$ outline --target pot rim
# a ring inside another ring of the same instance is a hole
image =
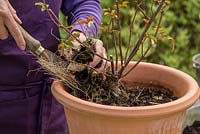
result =
[[[99,114],[107,116],[113,116],[132,117],[137,118],[142,116],[145,117],[150,117],[155,115],[157,116],[161,115],[160,116],[164,115],[178,112],[183,111],[190,107],[198,98],[200,94],[200,91],[197,82],[190,76],[185,73],[173,68],[161,65],[150,63],[145,63],[143,62],[139,64],[141,64],[149,66],[152,66],[160,68],[165,68],[166,70],[170,70],[177,73],[179,75],[181,75],[187,79],[190,84],[189,88],[191,89],[182,97],[174,101],[167,103],[157,105],[149,106],[131,107],[127,107],[113,106],[103,105],[86,101],[76,97],[66,92],[62,87],[59,81],[54,82],[53,84],[57,84],[54,86],[58,86],[57,90],[54,88],[52,88],[52,92],[59,102],[65,106],[65,107],[70,108],[76,111],[82,112],[86,112],[89,114],[93,113],[94,114]]]

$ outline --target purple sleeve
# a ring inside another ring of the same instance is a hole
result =
[[[101,10],[100,1],[98,0],[64,0],[62,4],[62,8],[61,8],[63,13],[67,16],[68,16],[68,25],[75,24],[75,26],[72,30],[72,31],[76,30],[84,32],[87,35],[91,35],[91,33],[95,37],[97,36],[98,28],[101,23],[102,12]],[[94,18],[94,24],[90,27],[89,28],[85,26],[81,25],[79,25],[76,23],[80,20],[88,20],[86,19],[90,16],[93,16]]]

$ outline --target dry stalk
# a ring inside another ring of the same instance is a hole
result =
[[[64,63],[60,61],[57,62],[53,60],[51,60],[47,61],[47,60],[42,58],[38,58],[38,61],[37,62],[41,65],[43,69],[49,73],[49,74],[53,76],[57,79],[61,80],[67,87],[78,90],[85,94],[86,93],[79,88],[79,84],[75,78],[73,77],[72,72],[71,73],[69,69],[68,71],[66,64],[62,64]]]

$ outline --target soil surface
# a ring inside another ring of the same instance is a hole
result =
[[[200,134],[200,121],[195,121],[192,126],[188,126],[184,129],[183,134]]]
[[[173,101],[177,99],[173,94],[171,90],[164,87],[158,85],[148,84],[140,84],[131,88],[126,88],[123,84],[122,82],[118,82],[114,83],[112,80],[98,76],[101,74],[94,75],[93,73],[92,77],[87,71],[84,74],[83,72],[76,76],[77,81],[79,81],[81,86],[80,85],[79,90],[71,89],[68,88],[68,92],[74,96],[87,101],[105,105],[116,106],[132,107],[133,106],[147,106],[161,104]]]

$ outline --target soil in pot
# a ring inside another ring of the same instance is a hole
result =
[[[79,90],[78,90],[67,88],[65,88],[69,90],[67,92],[79,98],[87,101],[105,105],[116,106],[132,107],[133,106],[147,106],[161,104],[173,101],[177,99],[173,94],[172,90],[159,85],[151,84],[152,83],[148,84],[135,83],[130,86],[131,88],[127,88],[122,82],[114,82],[113,78],[111,81],[110,77],[106,78],[107,77],[100,73],[95,73],[94,75],[94,71],[92,74],[86,70],[84,71],[86,72],[81,72],[78,74],[76,74],[76,80],[79,81],[80,85]]]
[[[188,126],[184,129],[183,134],[200,134],[200,121],[196,121],[190,126]]]

